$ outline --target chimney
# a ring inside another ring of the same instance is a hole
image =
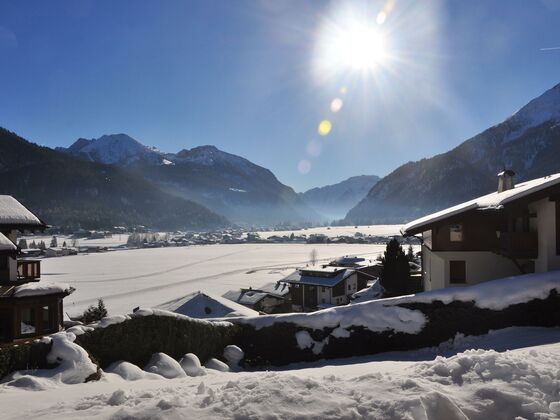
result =
[[[514,188],[513,177],[515,174],[512,170],[508,170],[504,169],[503,171],[498,174],[498,191],[496,192],[500,193]]]

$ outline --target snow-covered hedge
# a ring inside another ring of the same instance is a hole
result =
[[[469,335],[480,335],[489,331],[514,326],[560,326],[560,271],[501,279],[472,286],[450,288],[408,296],[361,303],[328,309],[307,314],[289,314],[264,316],[253,318],[235,319],[244,329],[234,342],[245,350],[245,363],[260,366],[269,364],[280,365],[294,362],[369,354],[397,350],[407,350],[437,345],[452,338],[458,333]]]
[[[124,316],[107,318],[96,324],[81,328],[85,331],[77,336],[76,343],[85,348],[100,366],[104,368],[117,361],[127,361],[139,366],[144,366],[149,362],[152,355],[156,353],[164,353],[176,359],[180,358],[187,353],[194,353],[203,361],[216,357],[222,356],[223,348],[230,344],[240,327],[227,322],[214,322],[195,319],[161,310],[143,309],[129,316]]]

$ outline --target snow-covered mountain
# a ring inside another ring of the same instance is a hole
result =
[[[144,145],[126,134],[104,135],[94,140],[79,139],[71,146],[63,151],[86,160],[117,165],[137,176],[148,179],[169,193],[197,202],[226,217],[233,222],[246,225],[271,225],[283,223],[315,222],[322,219],[291,188],[279,182],[271,171],[255,164],[244,158],[219,150],[214,146],[208,145],[182,150],[177,153],[164,153]]]
[[[406,163],[378,182],[363,200],[347,214],[345,221],[349,223],[378,223],[401,222],[475,197],[493,191],[497,186],[496,174],[505,167],[512,169],[516,172],[515,182],[531,179],[560,171],[560,83],[529,103],[503,122],[492,127],[464,142],[449,152],[415,162]]]
[[[313,188],[299,194],[308,205],[320,214],[332,220],[340,219],[344,217],[348,211],[364,198],[372,187],[381,179],[375,175],[362,175],[349,178],[336,184]]]
[[[109,164],[115,164],[125,166],[146,163],[159,164],[163,164],[163,158],[161,153],[155,149],[145,146],[136,140],[129,136],[123,133],[119,134],[105,135],[97,139],[89,139],[80,138],[68,148],[57,148],[58,150],[67,152],[75,156],[86,160]]]

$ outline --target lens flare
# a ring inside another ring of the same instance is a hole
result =
[[[317,157],[321,154],[322,148],[322,143],[315,139],[313,139],[307,144],[306,149],[307,152],[310,157]]]
[[[377,24],[381,25],[386,22],[387,14],[385,11],[380,11],[382,12],[379,12],[376,18],[376,20]]]
[[[343,103],[342,99],[338,98],[336,98],[331,102],[330,107],[331,112],[336,113],[340,111],[342,109]]]
[[[305,159],[303,159],[298,162],[297,168],[300,173],[304,175],[310,172],[311,168],[311,162]]]
[[[324,120],[320,122],[318,126],[318,131],[319,135],[323,136],[327,136],[330,132],[332,128],[332,123],[328,120]]]

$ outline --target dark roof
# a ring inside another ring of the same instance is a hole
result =
[[[333,270],[320,269],[322,270],[303,269],[297,270],[285,278],[279,281],[292,284],[301,284],[314,285],[328,287],[333,287],[356,272],[354,270],[345,268],[329,267]]]

